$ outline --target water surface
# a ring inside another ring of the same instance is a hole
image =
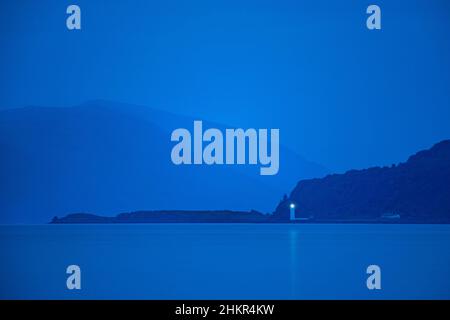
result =
[[[39,299],[55,298],[60,299],[276,299],[394,299],[409,299],[450,298],[450,225],[386,225],[216,224],[169,224],[111,225],[62,225],[0,226],[0,298]],[[371,291],[366,288],[366,267],[372,264],[380,265],[382,272],[382,290]],[[82,289],[69,291],[66,287],[66,267],[72,264],[80,265],[82,273]]]

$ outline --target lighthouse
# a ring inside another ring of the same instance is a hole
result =
[[[295,204],[293,203],[291,203],[289,207],[290,207],[290,220],[292,221],[296,220],[295,217]]]

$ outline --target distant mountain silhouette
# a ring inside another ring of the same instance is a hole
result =
[[[296,206],[296,216],[310,218],[317,222],[335,221],[339,222],[352,221],[362,221],[434,223],[450,223],[450,140],[446,140],[434,145],[431,149],[419,152],[411,157],[404,163],[387,167],[376,167],[364,170],[351,170],[344,174],[333,174],[320,179],[303,180],[299,182],[290,195],[281,201],[276,210],[273,218],[277,221],[287,221],[289,217],[289,205],[293,202]]]
[[[41,223],[49,221],[53,216],[76,212],[93,212],[104,215],[148,209],[157,210],[169,209],[182,210],[213,210],[225,208],[232,210],[257,210],[269,213],[280,196],[300,179],[324,176],[327,172],[323,167],[307,161],[285,147],[280,147],[280,172],[274,176],[259,176],[259,166],[176,166],[171,163],[170,154],[173,144],[170,140],[171,131],[180,127],[191,128],[194,119],[145,107],[101,101],[92,101],[76,107],[31,107],[0,111],[0,223]],[[226,128],[225,124],[215,124],[202,119],[205,127]]]

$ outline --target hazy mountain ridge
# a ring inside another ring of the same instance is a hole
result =
[[[53,216],[76,212],[89,212],[109,216],[122,212],[130,212],[144,209],[155,210],[214,210],[222,208],[233,210],[257,210],[269,213],[280,196],[300,178],[323,176],[326,172],[325,168],[303,159],[285,147],[280,146],[280,170],[277,176],[260,177],[258,166],[243,165],[239,166],[176,166],[171,162],[170,154],[173,144],[170,140],[171,131],[180,127],[191,128],[195,119],[165,112],[157,109],[105,101],[90,101],[82,105],[71,107],[30,107],[0,111],[0,197],[1,223],[41,223],[49,221]],[[212,124],[203,119],[205,127],[215,127],[222,129],[224,125]]]

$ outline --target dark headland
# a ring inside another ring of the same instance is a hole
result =
[[[272,214],[265,214],[255,211],[230,211],[226,210],[204,211],[163,210],[122,213],[114,217],[104,217],[92,214],[82,213],[70,214],[61,218],[55,217],[50,223],[281,223],[285,222],[306,223],[450,223],[450,140],[445,140],[436,144],[431,148],[412,155],[406,162],[388,167],[375,167],[362,170],[351,170],[343,174],[332,174],[320,179],[300,180],[289,196],[284,196]],[[290,207],[295,204],[295,217],[301,220],[290,221]]]

